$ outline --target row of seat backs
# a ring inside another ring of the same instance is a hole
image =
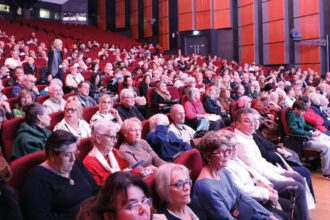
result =
[[[18,117],[20,118],[16,118],[4,121],[3,124],[1,138],[2,136],[2,145],[4,150],[4,154],[7,160],[10,161],[11,157],[11,149],[17,132],[19,128],[20,124],[24,122],[24,118],[22,117]],[[59,111],[61,112],[57,112],[50,114],[51,120],[50,126],[47,128],[52,131],[57,123],[58,123],[62,120],[64,116],[64,111]],[[83,109],[83,119],[89,122],[92,116],[97,112],[98,108],[98,106],[93,106],[91,107],[87,107]]]

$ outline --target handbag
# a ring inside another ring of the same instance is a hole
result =
[[[240,196],[236,198],[236,200],[235,205],[231,212],[233,216],[235,219],[240,220],[248,220],[246,219],[253,220],[270,220],[270,216],[260,212],[255,209],[251,204],[246,201]]]

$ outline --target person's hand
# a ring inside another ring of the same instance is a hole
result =
[[[278,220],[275,216],[271,214],[270,216],[270,220]]]
[[[276,203],[277,202],[279,198],[278,194],[276,190],[269,190],[269,199],[272,203]]]
[[[38,88],[35,86],[33,86],[32,89],[32,91],[38,94],[39,94]]]
[[[119,115],[118,111],[114,108],[111,108],[110,111],[110,113],[116,117],[120,116]]]
[[[126,168],[121,171],[125,172],[131,172],[132,170],[132,168]]]
[[[274,115],[270,114],[267,114],[267,117],[272,120],[274,120]]]
[[[5,110],[6,112],[11,113],[11,111],[10,104],[7,102],[5,101],[1,103],[1,105]]]
[[[290,157],[291,155],[292,157],[292,154],[286,150],[282,148],[277,148],[277,151],[281,154],[286,158]]]
[[[47,81],[50,82],[53,78],[51,74],[50,73],[47,77]]]
[[[321,134],[320,131],[316,130],[315,131],[311,131],[312,137],[317,137]]]

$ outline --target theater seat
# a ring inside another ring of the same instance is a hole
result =
[[[80,151],[79,156],[80,159],[83,160],[93,147],[93,144],[92,137],[86,137],[88,138],[84,138],[80,140],[77,146],[77,149]]]
[[[90,106],[92,107],[87,107],[83,108],[83,119],[89,123],[89,122],[91,118],[98,110],[98,106]]]
[[[147,136],[150,131],[150,124],[148,119],[143,121],[142,122],[142,128],[141,137],[142,139],[146,139]]]
[[[176,159],[175,162],[176,164],[180,164],[184,165],[191,171],[190,174],[191,179],[192,177],[193,182],[196,180],[199,175],[199,174],[203,167],[203,161],[201,155],[199,151],[195,149],[190,150],[185,152]]]
[[[19,118],[10,119],[3,122],[1,138],[4,151],[4,155],[8,162],[11,158],[11,151],[14,140],[16,136],[16,134],[22,122],[23,123],[24,122],[24,118],[23,117],[19,117]]]
[[[46,160],[46,155],[44,151],[38,151],[36,152],[35,152],[19,158],[15,160],[11,163],[10,164],[11,170],[12,168],[13,175],[10,181],[9,180],[9,185],[13,187],[16,191],[17,192],[19,192],[22,186],[25,176],[30,169],[35,166],[42,163],[42,162]]]
[[[36,100],[36,102],[41,104],[50,97],[49,96],[47,93],[47,95],[39,96]]]
[[[53,131],[54,128],[56,124],[60,122],[64,117],[64,111],[58,111],[60,112],[55,112],[51,114],[50,115],[51,121],[50,126],[47,127],[47,129],[50,129],[48,130]]]
[[[147,90],[146,98],[147,100],[148,108],[151,109],[152,107],[151,100],[152,102],[152,95],[154,92],[156,88],[154,87],[149,87]]]
[[[1,92],[2,92],[2,94],[6,95],[7,98],[11,98],[12,96],[12,91],[14,87],[15,86],[10,86],[3,88]]]

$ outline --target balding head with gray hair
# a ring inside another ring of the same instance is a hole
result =
[[[120,93],[120,100],[123,100],[125,97],[130,96],[134,96],[134,94],[133,90],[129,89],[122,89]]]
[[[150,130],[151,132],[155,131],[156,127],[159,125],[169,126],[169,120],[167,116],[163,114],[157,114],[153,116],[149,119],[150,126]]]
[[[317,106],[320,106],[321,102],[320,101],[320,95],[316,93],[313,92],[309,94],[308,97],[310,99],[311,103]]]

